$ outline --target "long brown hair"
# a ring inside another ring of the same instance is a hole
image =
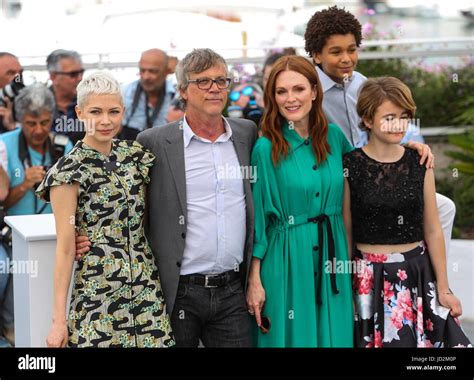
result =
[[[312,145],[315,156],[319,164],[325,160],[330,149],[327,139],[328,129],[328,123],[322,111],[322,100],[323,94],[321,85],[316,71],[314,67],[306,58],[298,56],[292,55],[280,58],[274,65],[269,77],[264,93],[265,112],[262,118],[261,124],[263,135],[271,141],[272,145],[272,159],[275,165],[283,158],[287,157],[289,150],[289,144],[283,136],[282,126],[284,119],[279,111],[275,96],[276,84],[276,79],[281,72],[288,70],[299,73],[307,78],[311,87],[316,89],[316,99],[312,102],[312,106],[309,116],[309,134],[312,139]]]

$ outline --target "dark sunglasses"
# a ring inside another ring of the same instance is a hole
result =
[[[86,70],[82,69],[80,70],[68,72],[55,72],[55,74],[68,76],[71,78],[76,78],[83,75],[85,71]]]
[[[253,92],[254,90],[252,86],[247,86],[242,89],[243,90],[237,91],[233,91],[229,94],[229,98],[230,100],[235,102],[236,101],[240,98],[241,94],[246,96],[250,96]]]

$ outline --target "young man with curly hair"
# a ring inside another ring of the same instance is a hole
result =
[[[355,70],[358,59],[357,49],[360,45],[362,40],[361,25],[353,15],[345,10],[334,6],[315,13],[309,21],[305,34],[305,49],[316,64],[316,69],[322,85],[324,94],[323,103],[323,109],[328,121],[338,125],[352,145],[357,147],[365,145],[367,141],[366,134],[358,128],[359,120],[356,110],[358,90],[367,78]]]
[[[351,144],[356,147],[362,147],[368,143],[368,134],[359,128],[360,119],[357,113],[356,107],[360,88],[367,78],[355,70],[358,60],[358,52],[362,39],[362,28],[360,23],[354,15],[344,9],[334,6],[315,13],[308,22],[305,34],[305,51],[313,58],[323,91],[323,110],[328,122],[333,123],[339,126]],[[448,198],[437,193],[436,197],[440,219],[446,244],[446,253],[448,254],[455,213],[455,203]],[[421,136],[410,128],[401,142],[413,146],[415,140],[422,141]]]

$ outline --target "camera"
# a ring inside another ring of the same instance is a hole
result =
[[[44,165],[43,167],[45,172],[47,173],[53,165]],[[40,182],[34,184],[34,190],[36,191],[39,186],[42,183]]]
[[[0,106],[6,107],[6,99],[9,99],[13,103],[14,99],[18,94],[25,86],[23,82],[23,80],[21,76],[16,76],[11,82],[1,89],[0,90]]]
[[[244,109],[243,110],[243,114],[244,118],[250,120],[254,121],[257,126],[260,124],[260,121],[263,115],[263,109],[257,104],[256,99],[254,95],[250,95],[250,99],[248,103]]]
[[[232,90],[229,95],[229,99],[232,103],[227,109],[227,114],[231,117],[243,118],[246,119],[251,120],[258,126],[263,115],[264,110],[261,105],[262,101],[263,91],[260,86],[255,83],[246,83],[239,85]]]
[[[243,109],[237,105],[229,106],[227,109],[227,113],[229,117],[240,118],[244,118],[253,121],[258,126],[263,115],[264,110],[257,104],[256,100],[254,95],[250,95],[249,100],[247,104]]]

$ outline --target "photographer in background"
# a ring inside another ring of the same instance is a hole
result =
[[[51,85],[50,89],[54,95],[55,105],[54,122],[52,126],[52,130],[57,133],[67,136],[74,144],[84,137],[85,131],[84,127],[77,118],[75,107],[77,103],[77,96],[76,87],[82,79],[84,72],[81,56],[75,51],[71,50],[57,49],[50,53],[47,58],[46,63],[50,77]]]
[[[125,112],[121,137],[122,139],[131,140],[135,140],[139,132],[154,127],[159,127],[167,124],[166,117],[172,100],[175,96],[176,91],[171,80],[167,80],[167,75],[172,71],[174,62],[170,63],[167,54],[163,51],[159,49],[150,49],[142,53],[139,63],[139,73],[140,79],[126,85],[123,90]]]
[[[233,88],[229,95],[230,106],[227,109],[227,113],[229,117],[240,118],[244,118],[253,121],[258,127],[263,113],[263,91],[259,85],[255,83],[242,83]]]
[[[8,193],[3,203],[7,215],[43,214],[52,212],[50,205],[38,200],[34,194],[34,189],[41,182],[49,167],[55,163],[60,157],[72,149],[72,144],[66,136],[55,134],[51,132],[55,108],[54,96],[50,90],[41,84],[34,84],[21,90],[14,100],[14,106],[16,117],[20,124],[20,128],[4,133],[0,137],[0,143],[6,152],[1,160],[5,163],[6,170],[1,169],[9,178],[9,183]],[[11,273],[0,273],[0,346],[14,345],[13,283]],[[3,246],[8,252],[10,232],[7,226],[2,227],[2,240]],[[11,255],[2,250],[0,260],[6,260]],[[1,285],[6,288],[2,293]]]
[[[0,136],[6,147],[8,162],[8,168],[7,173],[10,179],[10,189],[4,203],[8,215],[20,215],[52,213],[51,206],[37,199],[34,193],[35,186],[40,183],[49,167],[54,164],[56,160],[72,149],[72,144],[66,136],[56,134],[51,132],[51,127],[53,120],[55,108],[54,95],[43,84],[34,84],[23,89],[16,97],[14,103],[17,118],[22,127],[5,133]]]
[[[16,127],[13,110],[13,103],[7,95],[11,90],[15,91],[18,87],[22,87],[22,68],[17,57],[10,53],[6,52],[0,52],[0,134],[13,129]],[[14,87],[9,89],[10,91],[6,91],[9,86]]]

